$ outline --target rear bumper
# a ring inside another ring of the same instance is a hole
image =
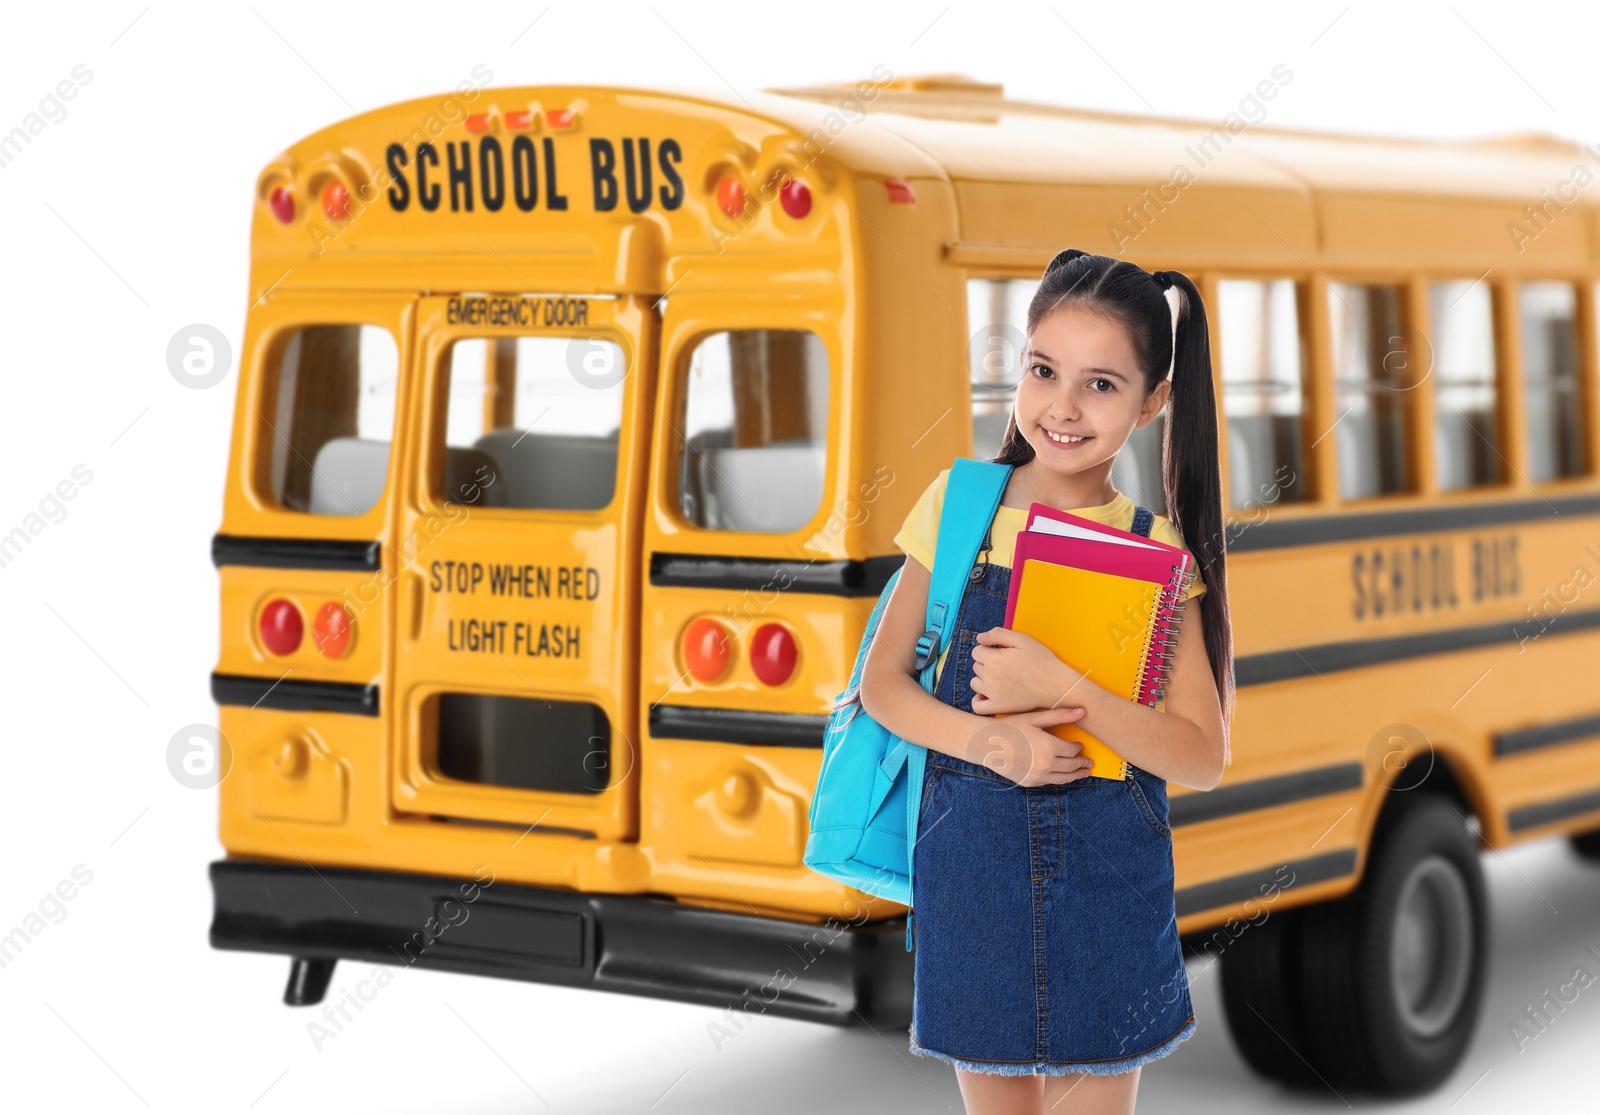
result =
[[[841,1025],[864,1019],[873,1025],[905,1026],[911,1017],[913,954],[904,951],[905,918],[857,926],[838,918],[827,924],[813,924],[692,907],[661,898],[591,894],[414,874],[310,866],[247,859],[225,859],[209,865],[215,903],[209,942],[217,948],[422,967],[654,997]]]

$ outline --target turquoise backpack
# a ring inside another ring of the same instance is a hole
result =
[[[825,733],[821,766],[809,811],[810,830],[803,861],[811,870],[871,895],[911,907],[915,845],[927,749],[894,735],[864,712],[859,699],[860,677],[874,634],[902,570],[896,570],[882,590],[860,643],[848,689],[837,696]],[[939,651],[951,641],[970,572],[1004,492],[1013,466],[961,457],[955,460],[947,481],[928,596],[927,629],[918,640],[913,665],[925,690],[933,693]],[[912,949],[911,915],[908,909],[906,949]]]

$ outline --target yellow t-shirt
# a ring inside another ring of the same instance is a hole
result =
[[[950,470],[945,468],[922,493],[893,540],[899,547],[930,570],[933,566],[945,489]],[[1002,505],[996,511],[991,530],[991,547],[986,560],[998,566],[1011,567],[1017,535],[1026,525],[1028,509]],[[1131,530],[1137,505],[1120,491],[1111,502],[1094,507],[1062,509],[1074,515],[1124,530]],[[1164,516],[1156,514],[1149,534],[1153,540],[1187,549],[1176,527]],[[1207,591],[1196,562],[1192,562],[1192,579],[1181,600],[1189,602]],[[941,673],[949,647],[948,643],[941,651],[935,674]]]

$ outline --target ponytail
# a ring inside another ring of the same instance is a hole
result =
[[[1232,717],[1234,694],[1232,637],[1229,619],[1220,465],[1218,408],[1211,361],[1207,315],[1198,290],[1188,277],[1176,271],[1155,273],[1179,290],[1172,370],[1163,455],[1164,490],[1169,516],[1194,556],[1207,591],[1198,600],[1204,639],[1226,725]]]

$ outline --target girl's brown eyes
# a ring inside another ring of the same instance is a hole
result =
[[[1107,377],[1097,377],[1088,382],[1092,384],[1104,384],[1105,388],[1096,388],[1098,393],[1108,393],[1115,390],[1116,384]],[[1053,376],[1053,369],[1046,365],[1036,364],[1030,369],[1034,372],[1040,374],[1041,379]]]

